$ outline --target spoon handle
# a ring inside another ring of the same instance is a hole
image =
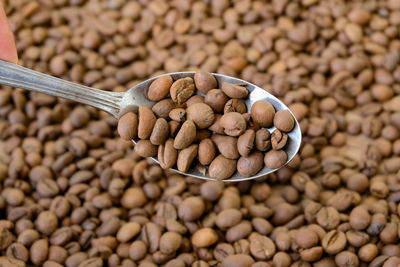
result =
[[[120,108],[120,103],[124,93],[109,92],[81,85],[61,79],[10,63],[0,60],[0,84],[21,88],[71,100],[98,108],[109,113],[115,117],[116,117]]]

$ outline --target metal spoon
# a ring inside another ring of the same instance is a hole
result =
[[[138,106],[145,105],[151,108],[154,103],[146,98],[148,86],[157,78],[164,75],[170,75],[175,80],[186,77],[193,77],[195,72],[178,72],[165,74],[151,78],[131,88],[125,92],[109,92],[77,84],[35,71],[10,63],[0,60],[0,84],[21,88],[42,93],[75,101],[84,104],[93,106],[107,112],[117,119],[127,110],[131,110],[137,108]],[[287,106],[271,94],[260,88],[243,80],[220,74],[213,74],[220,85],[224,82],[237,83],[244,83],[249,91],[249,96],[245,102],[249,111],[254,102],[261,100],[267,100],[275,107],[276,111],[281,110],[286,110],[290,111]],[[285,149],[288,155],[288,162],[295,156],[299,149],[301,141],[301,132],[297,120],[295,120],[295,128],[287,135],[289,136],[288,143]],[[237,172],[230,178],[222,181],[229,182],[234,182],[261,178],[277,170],[265,167],[253,177],[244,177]],[[201,173],[196,167],[192,167],[188,173],[183,173],[176,169],[171,170],[181,174],[207,180],[215,180]],[[267,129],[271,132],[276,129],[274,127]],[[152,159],[158,163],[157,158]]]

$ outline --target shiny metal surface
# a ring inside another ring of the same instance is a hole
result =
[[[125,92],[109,92],[92,88],[67,81],[48,75],[44,74],[13,64],[6,62],[0,60],[0,84],[16,87],[60,97],[96,107],[109,113],[117,119],[128,110],[136,110],[138,106],[143,105],[151,107],[155,103],[150,101],[146,98],[148,86],[157,78],[166,75],[170,75],[175,80],[185,77],[193,77],[195,72],[180,72],[165,74],[153,77],[137,85]],[[267,100],[275,107],[276,111],[281,110],[287,110],[291,113],[287,106],[283,104],[280,100],[264,90],[252,84],[240,79],[220,74],[213,74],[216,78],[219,85],[223,82],[238,83],[245,83],[246,87],[249,91],[249,97],[245,101],[248,111],[250,111],[252,104],[259,100]],[[294,157],[300,148],[301,140],[301,134],[300,127],[296,119],[295,122],[295,128],[288,134],[289,138],[286,148],[288,156],[288,162]],[[231,178],[222,181],[227,182],[235,182],[256,179],[261,179],[267,175],[277,170],[264,167],[257,175],[250,177],[241,176],[237,171]],[[172,171],[185,175],[207,180],[216,180],[202,174],[194,167],[187,173],[183,173],[175,169]],[[267,129],[271,132],[276,129],[274,127]],[[152,159],[158,163],[157,157]]]

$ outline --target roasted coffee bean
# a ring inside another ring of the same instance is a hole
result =
[[[199,129],[204,129],[210,127],[213,123],[215,119],[215,116],[213,111],[211,107],[208,105],[204,103],[197,103],[190,106],[186,109],[187,119],[188,120],[192,120],[196,125]]]
[[[212,89],[217,88],[217,82],[214,76],[211,74],[207,72],[201,71],[195,73],[194,78],[195,85],[198,90],[203,93],[206,94]]]
[[[152,82],[148,89],[147,96],[149,100],[154,101],[159,101],[165,98],[168,94],[171,86],[173,82],[172,76],[166,75],[159,78],[158,78]]]
[[[222,90],[218,89],[213,89],[209,91],[208,91],[205,97],[204,102],[204,103],[209,105],[214,111],[219,113],[223,112],[225,105],[228,100],[228,98]]]
[[[260,100],[255,102],[252,106],[251,111],[251,115],[252,119],[254,122],[262,127],[268,127],[272,126],[274,117],[275,115],[275,110],[273,106],[269,102],[262,100]]]
[[[195,90],[194,82],[192,78],[188,77],[184,78],[179,79],[172,84],[170,88],[170,93],[172,100],[176,103],[181,104],[186,102],[193,94]]]

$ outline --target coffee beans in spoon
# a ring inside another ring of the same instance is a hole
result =
[[[257,100],[248,111],[244,100],[250,95],[245,84],[237,84],[226,82],[218,84],[216,78],[210,73],[202,71],[196,73],[193,78],[189,77],[173,80],[171,76],[165,75],[154,80],[148,90],[148,98],[156,102],[152,109],[145,107],[139,107],[138,116],[132,112],[125,113],[118,122],[118,131],[122,139],[129,140],[135,137],[139,138],[136,150],[139,155],[144,156],[155,155],[157,150],[161,167],[165,169],[175,167],[182,172],[187,172],[192,168],[196,167],[200,170],[208,170],[208,174],[211,178],[221,180],[228,179],[237,171],[243,176],[248,177],[256,175],[264,166],[273,169],[279,168],[286,164],[288,157],[285,149],[291,141],[288,134],[295,127],[295,121],[291,113],[286,110],[276,110],[272,103],[265,100]]]

